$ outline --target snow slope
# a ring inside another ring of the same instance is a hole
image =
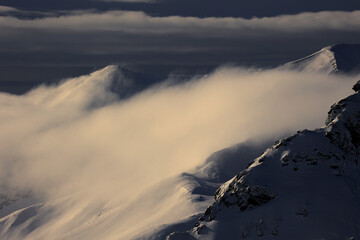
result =
[[[0,211],[0,239],[43,239],[51,236],[55,239],[90,239],[100,233],[103,239],[165,239],[167,235],[174,231],[186,230],[191,227],[196,220],[213,200],[213,194],[219,186],[223,183],[223,179],[228,179],[233,172],[242,171],[255,156],[261,153],[264,148],[270,145],[270,142],[258,143],[249,142],[237,145],[233,147],[219,151],[210,156],[204,163],[189,173],[184,173],[174,177],[168,178],[149,188],[139,196],[127,203],[117,202],[111,198],[103,203],[91,198],[83,200],[84,193],[76,194],[45,202],[40,199],[33,199],[29,196],[11,200],[3,199],[3,206]],[[52,236],[52,233],[56,233],[61,235]],[[59,209],[67,209],[64,213]]]
[[[338,44],[336,45],[328,46],[315,53],[303,58],[288,63],[281,66],[280,69],[296,70],[298,71],[309,72],[318,71],[327,73],[346,72],[360,72],[360,44]]]
[[[169,235],[167,239],[300,239],[360,239],[360,175],[360,93],[358,92],[333,105],[328,115],[325,126],[314,131],[304,130],[286,139],[281,140],[269,148],[248,167],[218,189],[215,194],[215,201],[198,220],[192,229],[186,232],[175,232]]]

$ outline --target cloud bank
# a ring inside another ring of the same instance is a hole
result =
[[[341,42],[355,43],[360,41],[360,11],[346,12],[342,11],[307,13],[248,19],[227,17],[210,17],[206,18],[173,16],[163,17],[157,17],[148,15],[143,12],[121,11],[113,11],[101,12],[94,10],[58,12],[56,16],[40,17],[32,19],[22,19],[11,16],[0,16],[0,25],[2,32],[0,39],[0,64],[5,65],[26,64],[30,61],[34,64],[88,64],[98,65],[123,62],[136,65],[179,66],[216,66],[225,62],[232,62],[243,64],[273,65],[291,60],[288,56],[301,57],[325,46]]]
[[[97,11],[69,11],[69,13],[59,17],[48,17],[30,20],[22,20],[11,17],[4,17],[0,18],[0,23],[2,27],[15,27],[39,29],[58,29],[95,30],[99,29],[104,30],[112,30],[132,32],[167,33],[176,32],[196,32],[195,30],[203,29],[207,31],[212,32],[211,30],[232,30],[236,29],[242,33],[246,30],[262,30],[286,32],[293,32],[311,30],[327,29],[342,30],[358,30],[360,17],[360,11],[347,12],[341,11],[327,11],[315,13],[302,13],[294,15],[283,15],[274,17],[254,18],[250,19],[226,17],[221,18],[211,17],[207,18],[189,17],[174,16],[164,17],[153,17],[148,15],[143,12],[121,11],[95,12]]]
[[[15,12],[20,10],[17,9],[12,7],[4,6],[0,6],[0,13]]]

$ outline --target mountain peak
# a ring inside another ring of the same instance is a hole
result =
[[[360,44],[348,44],[342,43],[325,47],[321,49],[321,50],[303,58],[290,62],[280,67],[282,69],[296,70],[300,71],[311,72],[317,72],[334,73],[341,72],[345,73],[358,72],[360,71]]]

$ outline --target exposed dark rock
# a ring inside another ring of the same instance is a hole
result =
[[[360,79],[353,87],[352,89],[356,92],[358,92],[360,89]]]

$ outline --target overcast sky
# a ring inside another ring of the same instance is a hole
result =
[[[2,0],[0,8],[0,91],[18,87],[14,83],[39,81],[86,73],[92,69],[111,64],[116,64],[155,74],[165,74],[169,72],[192,73],[203,72],[223,64],[249,65],[263,67],[275,66],[305,56],[326,46],[338,43],[360,43],[360,5],[360,1],[353,0],[343,1],[320,0],[316,1],[279,1],[259,0],[249,1],[227,0],[223,1],[201,0],[73,0],[32,0]]]

